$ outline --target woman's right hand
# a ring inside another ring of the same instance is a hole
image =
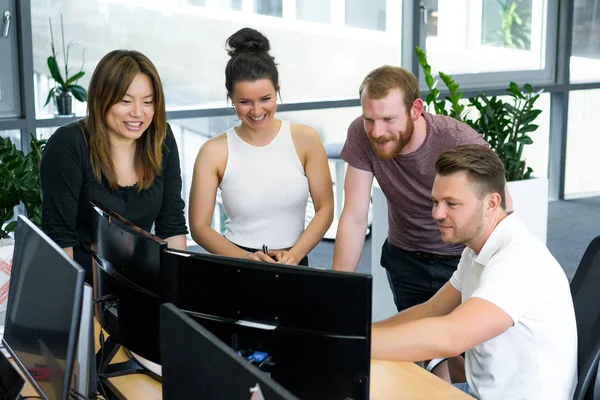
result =
[[[246,253],[242,258],[250,260],[263,262],[274,263],[276,262],[273,258],[261,251],[257,251],[253,253],[251,252]]]

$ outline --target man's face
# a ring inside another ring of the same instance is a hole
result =
[[[361,95],[361,102],[363,113],[364,127],[370,142],[378,158],[385,160],[391,160],[403,151],[410,142],[413,136],[414,130],[414,122],[410,115],[411,110],[406,110],[404,103],[403,95],[399,89],[391,89],[385,98],[379,99],[373,99],[368,96],[366,88]]]
[[[477,197],[475,185],[469,181],[466,172],[462,171],[450,175],[444,176],[437,175],[434,181],[431,198],[433,202],[432,215],[437,224],[442,235],[442,240],[447,243],[464,244],[471,248],[469,244],[480,237],[484,231],[484,206],[485,200]]]

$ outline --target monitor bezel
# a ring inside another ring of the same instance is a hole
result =
[[[98,202],[96,201],[90,201],[90,204],[93,209],[98,215],[106,220],[110,223],[115,224],[119,228],[127,231],[132,234],[139,234],[160,244],[166,246],[167,242],[163,239],[139,227],[120,215],[113,211],[108,209]]]

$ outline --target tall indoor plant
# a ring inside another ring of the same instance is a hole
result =
[[[72,75],[69,66],[69,53],[71,49],[75,44],[74,42],[65,43],[63,18],[61,13],[61,25],[62,53],[64,70],[64,78],[61,73],[57,59],[51,17],[49,21],[51,40],[51,45],[52,55],[48,57],[47,63],[50,73],[56,84],[49,92],[44,107],[54,98],[58,115],[72,115],[72,97],[74,97],[79,101],[83,102],[87,100],[87,93],[84,87],[77,84],[78,80],[84,76],[86,72],[83,70],[85,63],[84,59],[78,71]],[[85,54],[85,48],[82,53],[82,59]]]
[[[37,225],[41,227],[41,209],[42,201],[40,179],[40,169],[41,155],[46,142],[46,139],[37,139],[32,135],[30,140],[31,152],[25,154],[17,148],[10,138],[0,137],[0,183],[2,192],[0,194],[1,201],[0,218],[0,238],[7,237],[10,232],[14,231],[16,225],[14,221],[6,224],[13,216],[13,208],[23,202],[27,217]]]
[[[496,96],[490,97],[481,92],[476,96],[469,98],[466,105],[461,103],[462,95],[459,86],[450,76],[440,72],[439,76],[448,89],[449,95],[441,98],[439,90],[423,50],[417,47],[416,52],[425,77],[425,81],[430,91],[425,100],[426,104],[437,114],[448,115],[469,125],[483,136],[502,161],[505,167],[507,181],[515,181],[531,178],[532,168],[527,166],[523,154],[524,146],[534,143],[529,134],[539,129],[535,121],[542,111],[535,108],[535,104],[542,92],[533,92],[531,84],[524,84],[521,89],[515,82],[510,82],[507,93],[510,100],[506,101]]]
[[[525,84],[520,88],[516,83],[510,82],[507,92],[508,101],[496,96],[490,97],[482,93],[468,99],[466,103],[462,99],[463,94],[459,86],[452,77],[441,72],[439,76],[448,89],[449,94],[442,98],[424,52],[417,47],[417,54],[429,92],[424,101],[432,112],[449,116],[466,123],[482,135],[504,164],[508,188],[513,200],[513,206],[529,230],[545,243],[547,232],[548,183],[546,178],[532,178],[532,168],[527,166],[525,157],[523,153],[524,147],[533,143],[531,136],[539,127],[535,122],[542,111],[534,107],[542,92],[533,92],[531,85]]]
[[[21,203],[23,203],[27,217],[37,225],[41,226],[41,211],[42,201],[40,179],[40,169],[41,155],[46,141],[37,139],[32,135],[30,143],[31,151],[26,155],[18,149],[9,137],[0,137],[0,327],[4,322],[3,313],[6,308],[6,304],[14,246],[14,240],[8,236],[16,227],[16,221],[9,222],[14,216],[14,208]]]

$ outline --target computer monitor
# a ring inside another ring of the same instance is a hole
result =
[[[160,278],[161,254],[167,245],[165,241],[143,230],[119,215],[107,209],[98,203],[92,201],[92,206],[95,211],[93,223],[94,231],[91,248],[94,263],[94,290],[97,303],[96,317],[101,325],[109,334],[113,343],[117,343],[153,362],[160,363],[159,326],[159,313],[161,285]]]
[[[16,363],[44,399],[68,399],[70,395],[70,386],[80,321],[85,271],[37,227],[24,216],[19,216],[17,226],[14,255],[10,283],[5,328],[3,340],[6,348],[13,357]]]
[[[273,379],[300,398],[321,399],[367,399],[369,386],[372,283],[371,276],[367,275],[262,263],[247,260],[166,249],[163,255],[163,300],[176,305],[236,351],[264,351],[270,356],[269,371]]]
[[[96,388],[95,349],[94,335],[93,292],[92,286],[84,283],[80,323],[74,367],[73,366],[72,390],[80,395],[80,398],[96,398]]]
[[[177,399],[190,399],[194,398],[227,400],[248,399],[259,389],[265,400],[298,400],[297,398],[272,379],[234,351],[210,332],[172,304],[162,304],[161,309],[161,345],[163,378],[162,382],[163,396],[164,400]]]
[[[106,208],[97,202],[90,202],[94,211],[92,245],[93,252],[112,265],[110,273],[129,282],[132,286],[142,289],[156,295],[160,295],[160,259],[162,252],[167,246],[166,241],[140,228],[118,214]]]

